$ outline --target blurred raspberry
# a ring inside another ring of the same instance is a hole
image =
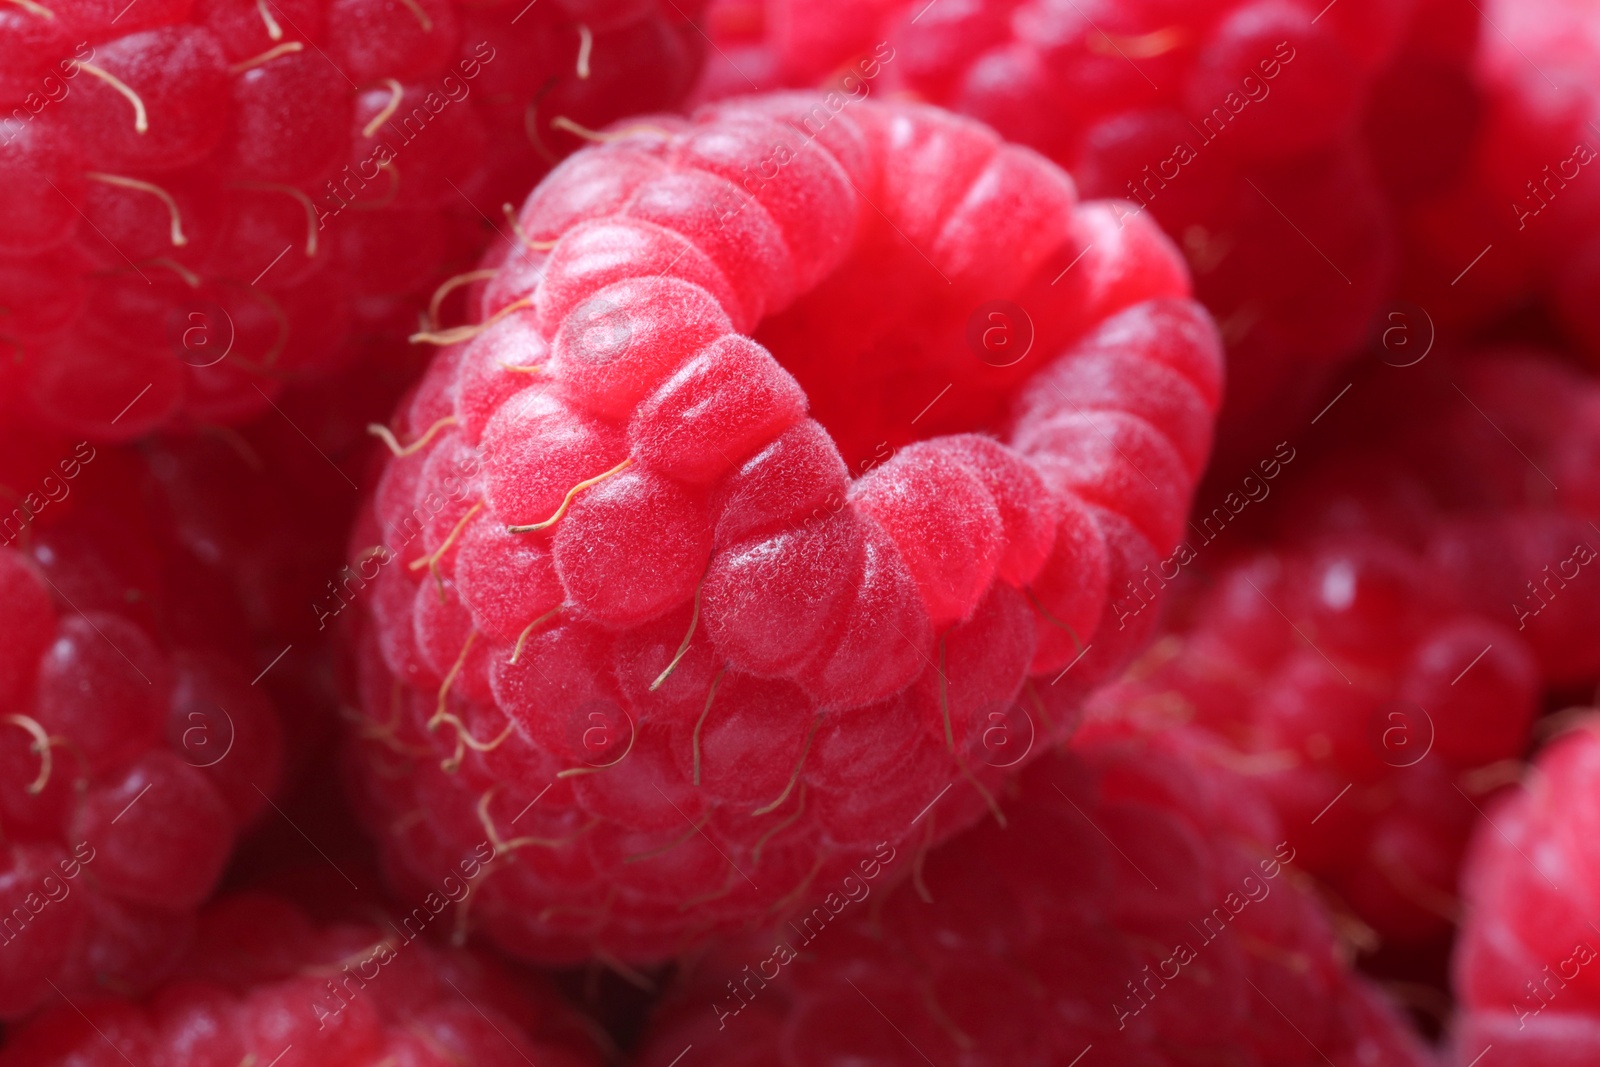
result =
[[[1451,1063],[1465,1066],[1493,1047],[1493,1056],[1508,1067],[1572,1067],[1600,1059],[1600,984],[1593,901],[1599,891],[1593,800],[1600,788],[1600,724],[1592,713],[1577,720],[1536,759],[1519,790],[1491,807],[1476,834],[1463,876],[1468,909],[1454,961],[1454,985],[1460,1008]]]
[[[368,918],[316,926],[289,903],[266,895],[231,896],[205,910],[193,949],[184,955],[171,981],[141,999],[104,995],[57,1005],[13,1032],[0,1056],[2,1067],[42,1067],[65,1063],[208,1064],[276,1064],[280,1067],[343,1067],[355,1064],[405,1064],[409,1067],[448,1067],[464,1063],[497,1067],[536,1062],[543,1067],[576,1067],[601,1061],[553,990],[527,976],[514,976],[482,956],[433,946],[420,937],[427,924],[409,913],[380,924]]]
[[[1456,914],[1455,881],[1462,849],[1485,791],[1503,783],[1501,762],[1522,758],[1544,689],[1573,690],[1600,681],[1600,567],[1600,464],[1600,382],[1548,355],[1524,349],[1452,357],[1442,352],[1417,365],[1360,377],[1303,458],[1289,445],[1217,505],[1194,513],[1187,544],[1122,590],[1115,601],[1124,615],[1147,613],[1146,601],[1171,581],[1185,585],[1167,633],[1118,687],[1098,694],[1098,713],[1195,720],[1225,737],[1265,784],[1286,824],[1305,841],[1306,864],[1387,941],[1439,940]],[[1268,516],[1241,531],[1230,529],[1246,507]]]
[[[1539,675],[1533,654],[1511,627],[1472,612],[1422,556],[1395,540],[1369,534],[1337,534],[1245,552],[1215,563],[1177,607],[1178,620],[1124,681],[1095,695],[1091,716],[1193,722],[1214,731],[1241,757],[1239,767],[1259,782],[1301,850],[1303,868],[1323,878],[1356,914],[1386,939],[1415,943],[1441,938],[1456,917],[1455,873],[1474,815],[1471,770],[1521,755],[1539,696]]]
[[[0,1018],[19,1018],[61,991],[76,997],[97,988],[140,989],[161,978],[192,937],[194,913],[216,885],[236,838],[266,806],[280,778],[283,740],[275,709],[240,665],[245,641],[226,588],[202,579],[144,522],[137,491],[137,464],[93,446],[73,454],[71,513],[43,512],[23,528],[13,547],[0,548],[0,796],[0,822],[5,826],[0,922]]]
[[[1420,205],[1408,223],[1411,251],[1407,288],[1446,325],[1468,330],[1535,300],[1552,310],[1592,359],[1600,355],[1600,320],[1592,296],[1600,267],[1600,184],[1590,177],[1600,155],[1600,136],[1593,123],[1600,107],[1600,13],[1590,4],[1568,0],[1498,0],[1481,5],[1484,19],[1494,29],[1483,33],[1472,64],[1473,86],[1482,104],[1464,169],[1439,193]]]
[[[916,886],[883,887],[879,854],[863,853],[856,871],[812,888],[802,920],[697,960],[653,1023],[638,1060],[647,1067],[667,1067],[688,1045],[726,1064],[966,1064],[1071,1063],[1086,1053],[1100,1062],[1157,1067],[1245,1061],[1310,1067],[1331,1062],[1421,1067],[1430,1057],[1378,992],[1350,973],[1328,918],[1302,882],[1298,849],[1248,782],[1214,766],[1176,730],[1156,741],[1101,734],[1041,761],[1023,775],[1007,808],[1010,828],[976,828],[929,856]]]

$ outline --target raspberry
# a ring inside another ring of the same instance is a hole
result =
[[[1220,735],[1245,761],[1303,853],[1303,868],[1325,880],[1353,911],[1385,938],[1413,944],[1441,937],[1454,919],[1454,873],[1475,813],[1457,788],[1473,789],[1470,771],[1520,754],[1538,701],[1539,674],[1533,653],[1512,628],[1467,610],[1446,579],[1405,543],[1367,533],[1343,533],[1278,543],[1222,562],[1182,599],[1175,625],[1123,682],[1095,694],[1090,715],[1190,720]],[[1336,488],[1326,480],[1304,486],[1306,497]],[[1141,601],[1130,595],[1126,610],[1141,610]]]
[[[928,856],[914,898],[910,885],[891,890],[878,881],[884,866],[911,861],[901,854],[865,851],[850,875],[814,888],[803,920],[696,961],[646,1035],[639,1063],[665,1067],[689,1045],[720,1062],[837,1065],[862,1063],[1067,1064],[1087,1050],[1106,1063],[1164,1065],[1234,1062],[1418,1064],[1429,1056],[1378,992],[1348,971],[1328,918],[1298,876],[1299,850],[1249,784],[1183,748],[1176,731],[1158,743],[1102,736],[1038,762],[1021,777],[1008,832],[977,828]]]
[[[388,868],[417,878],[468,834],[538,850],[495,876],[474,915],[503,947],[545,960],[576,960],[594,951],[647,963],[791,904],[796,891],[839,868],[862,842],[935,840],[975,818],[1006,767],[1063,728],[1076,696],[1132,654],[1149,624],[1118,629],[1104,594],[1176,538],[1194,480],[1204,464],[1221,381],[1219,344],[1170,247],[1146,222],[1076,198],[1066,174],[972,122],[918,105],[832,107],[826,98],[777,95],[714,105],[685,120],[642,118],[561,165],[526,201],[518,224],[535,248],[507,258],[481,289],[481,324],[454,334],[396,422],[397,451],[355,536],[349,596],[359,604],[364,744],[356,759],[370,825],[382,826]]]
[[[1498,799],[1477,829],[1463,875],[1468,908],[1452,967],[1459,1009],[1453,1062],[1466,1064],[1492,1044],[1495,1055],[1511,1067],[1590,1063],[1600,1054],[1600,989],[1594,976],[1596,935],[1591,925],[1595,851],[1592,827],[1600,742],[1595,716],[1586,713],[1541,752],[1518,789]]]
[[[1600,321],[1586,295],[1600,263],[1600,194],[1587,176],[1600,153],[1600,142],[1589,122],[1600,92],[1595,72],[1597,14],[1589,5],[1561,0],[1536,0],[1528,3],[1500,2],[1483,5],[1484,20],[1495,29],[1483,32],[1472,70],[1481,101],[1465,167],[1441,194],[1420,207],[1410,222],[1413,263],[1411,287],[1444,326],[1467,329],[1536,299],[1555,313],[1592,359],[1600,347]]]
[[[1183,249],[1194,277],[1196,297],[1215,315],[1228,346],[1231,386],[1218,432],[1221,465],[1248,463],[1281,430],[1314,413],[1332,371],[1360,351],[1397,274],[1399,245],[1392,201],[1425,195],[1451,178],[1465,156],[1461,100],[1470,54],[1473,9],[1440,2],[1326,4],[1312,0],[1235,0],[1198,4],[1008,0],[996,3],[877,2],[869,5],[721,0],[709,18],[721,53],[708,61],[699,95],[709,98],[747,90],[746,77],[788,85],[828,83],[848,94],[903,91],[990,123],[1002,135],[1037,148],[1075,175],[1085,195],[1136,200]]]
[[[1268,464],[1240,490],[1264,501],[1277,483],[1285,494],[1265,531],[1268,545],[1211,560],[1209,546],[1233,521],[1227,508],[1196,512],[1190,548],[1123,591],[1120,612],[1142,613],[1149,595],[1197,557],[1206,571],[1175,609],[1176,624],[1121,688],[1097,696],[1107,715],[1142,711],[1196,718],[1254,761],[1288,827],[1305,839],[1306,864],[1385,938],[1402,942],[1437,939],[1452,921],[1458,860],[1475,816],[1472,801],[1495,778],[1484,768],[1522,754],[1542,688],[1573,688],[1600,679],[1600,659],[1591,636],[1600,622],[1600,580],[1586,563],[1600,548],[1600,484],[1595,481],[1597,383],[1547,356],[1522,350],[1449,358],[1358,379],[1326,428],[1334,446],[1323,458]]]
[[[1586,561],[1600,548],[1600,485],[1595,458],[1599,453],[1600,381],[1553,354],[1523,346],[1435,360],[1403,372],[1411,377],[1403,385],[1390,377],[1355,386],[1368,396],[1343,416],[1371,441],[1372,452],[1354,451],[1337,493],[1303,493],[1283,511],[1300,531],[1333,525],[1403,536],[1443,572],[1468,607],[1516,631],[1532,647],[1546,684],[1568,690],[1600,679],[1600,650],[1588,636],[1600,621],[1600,578]],[[1380,481],[1349,476],[1365,462],[1393,472]]]
[[[467,1062],[499,1066],[528,1062],[563,1067],[601,1062],[553,990],[527,976],[514,976],[484,957],[431,945],[418,932],[427,922],[399,914],[382,926],[367,919],[316,925],[288,902],[263,894],[240,894],[223,899],[205,910],[194,948],[183,957],[171,981],[139,1000],[120,995],[57,1004],[10,1035],[0,1060],[4,1067],[43,1067],[48,1064],[109,1062],[226,1064],[279,1062],[283,1067],[392,1063],[434,1067]],[[431,918],[429,905],[416,909]]]
[[[333,649],[311,606],[328,597],[339,576],[344,554],[343,540],[358,496],[289,423],[276,418],[226,438],[154,439],[142,445],[143,501],[160,523],[168,552],[185,562],[187,582],[209,589],[210,601],[195,606],[183,621],[185,633],[199,637],[224,625],[235,631],[242,650],[236,657],[256,688],[267,692],[280,709],[285,741],[285,782],[295,783],[336,737],[337,694],[332,677]],[[291,393],[279,402],[309,434],[317,431]],[[301,451],[321,469],[314,478],[289,478]],[[284,450],[266,431],[280,426],[294,437],[295,451]]]
[[[266,805],[278,781],[282,741],[274,707],[237,664],[238,649],[227,632],[228,608],[206,603],[207,591],[184,560],[174,559],[169,583],[161,553],[133,505],[119,504],[89,484],[100,476],[125,485],[133,480],[121,457],[91,449],[74,457],[77,474],[59,473],[74,494],[70,513],[40,512],[23,531],[16,548],[0,548],[0,725],[0,818],[6,833],[0,852],[0,1018],[20,1018],[60,991],[75,996],[99,986],[138,988],[159,979],[192,935],[194,913],[217,883],[236,837]],[[185,622],[199,612],[209,617],[203,635]]]
[[[496,206],[582,140],[573,134],[643,107],[671,107],[687,90],[698,63],[698,36],[676,4],[457,5],[447,0],[286,0],[282,3],[140,2],[137,12],[92,0],[28,1],[0,12],[0,181],[12,190],[13,209],[0,224],[0,302],[8,351],[17,350],[16,389],[30,417],[77,436],[121,442],[170,424],[237,424],[265,412],[285,380],[326,376],[351,357],[346,336],[407,323],[414,299],[482,250]]]
[[[1429,549],[1478,611],[1512,625],[1533,648],[1548,684],[1568,687],[1600,681],[1600,650],[1593,638],[1600,621],[1600,569],[1592,565],[1600,550],[1600,418],[1600,381],[1534,349],[1486,352],[1464,363],[1450,385],[1434,383],[1431,420],[1413,427],[1402,441],[1442,500],[1447,519]],[[1477,466],[1477,476],[1465,476],[1465,464]]]

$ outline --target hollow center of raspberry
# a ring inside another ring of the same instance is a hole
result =
[[[812,415],[829,430],[854,475],[860,475],[913,441],[962,432],[1000,432],[1012,394],[1042,360],[1026,313],[1016,305],[952,285],[901,238],[891,233],[870,236],[840,268],[786,310],[763,321],[754,335],[797,379],[808,395]]]

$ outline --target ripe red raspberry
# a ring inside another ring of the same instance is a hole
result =
[[[414,298],[481,253],[503,200],[577,144],[573,133],[642,107],[670,107],[687,91],[698,65],[698,35],[676,4],[588,2],[459,6],[451,0],[260,0],[140,0],[136,7],[91,0],[25,0],[0,11],[0,180],[12,198],[0,228],[0,337],[18,360],[6,373],[23,409],[75,435],[123,441],[169,423],[237,423],[265,411],[285,380],[327,374],[353,356],[345,337],[409,319]]]
[[[285,782],[293,785],[336,739],[339,702],[333,667],[336,653],[327,628],[319,628],[312,605],[327,596],[343,565],[344,544],[360,495],[297,429],[316,434],[319,429],[295,407],[292,391],[278,402],[296,418],[294,426],[275,416],[235,433],[181,438],[161,435],[141,444],[142,501],[158,519],[167,552],[185,562],[185,582],[210,589],[212,595],[184,620],[189,631],[200,636],[223,625],[236,630],[241,649],[237,657],[258,689],[267,692],[280,710],[285,737]],[[281,448],[270,432],[282,427],[293,439],[293,449]],[[352,475],[359,478],[360,464],[351,464]]]
[[[1397,443],[1439,500],[1445,519],[1430,541],[1429,552],[1478,611],[1517,630],[1535,652],[1548,685],[1574,687],[1600,682],[1600,645],[1593,636],[1600,628],[1600,379],[1535,349],[1521,347],[1483,353],[1464,361],[1450,374],[1432,379],[1409,413],[1396,412],[1393,424],[1406,428]]]
[[[1553,310],[1593,360],[1600,351],[1600,318],[1589,296],[1600,268],[1600,186],[1590,175],[1600,157],[1600,137],[1590,123],[1600,100],[1600,14],[1589,4],[1567,0],[1501,0],[1481,5],[1486,24],[1471,71],[1482,101],[1466,165],[1444,192],[1421,205],[1409,224],[1413,262],[1409,282],[1418,299],[1446,326],[1472,326],[1536,300]]]
[[[1463,877],[1468,909],[1452,965],[1454,989],[1460,1005],[1451,1063],[1466,1066],[1492,1045],[1491,1056],[1509,1067],[1564,1067],[1595,1062],[1600,1056],[1600,979],[1596,978],[1600,939],[1594,929],[1594,901],[1597,890],[1594,798],[1600,788],[1600,724],[1592,714],[1583,716],[1539,755],[1520,787],[1491,806],[1475,834]]]
[[[646,1067],[666,1067],[684,1051],[729,1064],[995,1064],[1095,1062],[1160,1067],[1224,1063],[1417,1065],[1430,1058],[1380,994],[1349,971],[1328,917],[1299,875],[1299,843],[1281,830],[1252,786],[1176,743],[1180,730],[1157,744],[1103,735],[1030,767],[1008,807],[1011,829],[977,828],[929,855],[917,885],[890,889],[874,876],[882,864],[868,851],[851,875],[812,887],[802,919],[696,961],[647,1034],[639,1062]]]
[[[1470,7],[1439,2],[1243,0],[1180,4],[1165,0],[1078,4],[1054,0],[966,3],[721,0],[708,15],[721,54],[709,58],[700,92],[705,98],[748,91],[747,77],[767,84],[814,85],[823,80],[850,95],[903,91],[990,123],[1002,135],[1038,149],[1073,173],[1088,196],[1127,198],[1151,214],[1186,253],[1198,297],[1216,317],[1228,346],[1231,386],[1219,428],[1220,463],[1250,462],[1275,432],[1315,413],[1332,370],[1360,351],[1398,270],[1398,235],[1391,200],[1426,195],[1462,162],[1465,82],[1475,15]]]
[[[1539,672],[1532,652],[1511,627],[1468,610],[1445,577],[1403,541],[1364,532],[1285,541],[1214,564],[1175,609],[1179,620],[1122,682],[1095,695],[1091,715],[1194,722],[1220,735],[1266,792],[1303,856],[1303,868],[1325,880],[1348,907],[1386,939],[1418,943],[1443,936],[1455,918],[1454,888],[1457,865],[1474,817],[1471,770],[1520,755],[1539,699]],[[1159,576],[1126,595],[1124,609],[1139,612]],[[1327,478],[1303,495],[1336,489]]]
[[[1362,378],[1327,426],[1334,439],[1344,438],[1343,474],[1320,490],[1299,493],[1281,509],[1286,527],[1301,531],[1351,528],[1404,539],[1440,569],[1466,605],[1497,623],[1511,626],[1532,648],[1547,686],[1573,690],[1600,680],[1600,649],[1590,636],[1600,621],[1600,575],[1590,562],[1600,550],[1600,379],[1551,353],[1519,345],[1459,357],[1443,353],[1415,367]],[[1352,430],[1364,444],[1350,446]]]
[[[1600,455],[1600,383],[1546,356],[1521,350],[1459,358],[1436,355],[1421,365],[1361,377],[1329,417],[1323,457],[1284,453],[1240,485],[1233,498],[1195,512],[1188,547],[1120,592],[1123,612],[1143,612],[1151,593],[1185,570],[1202,578],[1179,603],[1172,629],[1118,690],[1098,696],[1107,712],[1150,711],[1199,719],[1252,759],[1290,828],[1305,837],[1307,863],[1385,938],[1406,942],[1439,937],[1454,914],[1457,862],[1476,814],[1472,805],[1497,779],[1474,771],[1521,756],[1542,689],[1592,685],[1600,676],[1600,652],[1593,639],[1600,617],[1600,483],[1594,456]],[[1245,551],[1232,514],[1245,506],[1263,513],[1268,546]]]
[[[165,555],[141,525],[138,506],[109,506],[88,483],[103,475],[130,485],[134,480],[115,455],[90,449],[73,457],[79,472],[66,482],[77,506],[65,519],[47,510],[26,524],[14,548],[0,548],[0,826],[0,1019],[21,1017],[61,991],[76,997],[97,987],[138,988],[160,978],[192,935],[193,914],[215,886],[237,836],[264,807],[277,786],[282,745],[275,709],[237,662],[228,602],[214,603],[191,563]]]
[[[115,994],[60,1002],[10,1035],[0,1058],[2,1067],[44,1067],[59,1064],[276,1064],[280,1067],[335,1067],[386,1064],[444,1067],[466,1063],[495,1067],[537,1062],[542,1067],[579,1067],[601,1061],[554,990],[526,975],[516,976],[482,956],[433,946],[419,935],[427,922],[398,913],[383,924],[367,919],[316,925],[290,903],[267,895],[243,894],[227,898],[205,910],[193,949],[184,955],[172,980],[139,1000]]]
[[[933,841],[972,820],[1007,767],[1063,729],[1074,696],[1116,667],[1142,640],[1149,623],[1119,629],[1105,595],[1174,540],[1206,453],[1220,384],[1220,347],[1205,313],[1188,300],[1181,261],[1150,225],[1077,200],[1065,173],[970,121],[922,106],[833,106],[826,98],[778,95],[714,105],[685,120],[642,119],[566,162],[527,199],[519,225],[538,249],[506,258],[482,290],[483,321],[441,354],[396,422],[404,453],[388,464],[332,615],[353,599],[366,617],[359,646],[366,725],[355,763],[392,869],[417,878],[468,835],[518,841],[530,860],[496,873],[474,915],[504,947],[542,959],[575,960],[595,951],[648,962],[792,904],[797,891],[847,864],[863,843]]]

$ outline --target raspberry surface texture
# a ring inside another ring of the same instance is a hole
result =
[[[197,579],[194,559],[167,551],[139,519],[137,503],[113,502],[87,484],[100,475],[131,485],[138,468],[106,450],[84,444],[58,476],[75,484],[72,513],[41,512],[0,555],[0,823],[0,1018],[15,1019],[62,995],[78,997],[100,989],[140,989],[161,978],[194,935],[194,915],[218,883],[236,838],[266,806],[279,785],[283,740],[277,713],[262,689],[252,686],[239,636],[227,630],[237,610],[226,594]]]
[[[1600,818],[1600,135],[1600,0],[0,0],[0,1067],[1495,1067],[1600,1067]]]
[[[1350,972],[1330,922],[1298,872],[1299,854],[1249,783],[1180,748],[1176,730],[1156,745],[1130,737],[1100,736],[1033,764],[1006,805],[1012,825],[976,827],[929,857],[918,883],[887,890],[872,881],[878,857],[865,853],[856,872],[814,891],[811,911],[765,936],[696,960],[653,1023],[638,1061],[645,1067],[667,1067],[687,1045],[718,1063],[791,1065],[1072,1063],[1075,1057],[1134,1067],[1227,1063],[1421,1065],[1431,1060],[1382,995]]]
[[[494,232],[485,221],[583,139],[574,134],[639,109],[672,107],[693,83],[702,38],[689,22],[696,4],[589,2],[456,4],[453,0],[159,0],[118,10],[98,0],[18,0],[0,14],[0,180],[10,199],[0,230],[0,331],[9,355],[0,373],[0,409],[97,440],[124,441],[173,424],[237,424],[267,411],[285,381],[332,374],[359,350],[346,339],[411,324],[414,299],[475,259]]]
[[[1494,1055],[1513,1067],[1574,1067],[1600,1059],[1600,982],[1594,976],[1600,938],[1594,930],[1599,892],[1596,839],[1592,829],[1594,797],[1600,788],[1600,725],[1592,712],[1573,722],[1533,763],[1518,790],[1491,807],[1476,834],[1463,876],[1468,909],[1453,961],[1453,981],[1460,1008],[1451,1063],[1466,1065],[1492,1044]]]
[[[453,335],[393,424],[396,452],[355,535],[344,590],[361,611],[356,643],[364,717],[351,758],[391,875],[414,880],[468,837],[498,840],[517,855],[487,882],[473,917],[505,949],[544,960],[576,960],[593,951],[648,963],[779,910],[878,841],[916,851],[973,821],[1011,769],[1065,728],[1082,694],[1130,657],[1155,619],[1118,627],[1107,593],[1174,543],[1205,456],[1220,392],[1221,347],[1172,247],[1147,221],[1077,197],[1067,174],[973,122],[933,108],[782,94],[707,105],[691,119],[634,119],[561,165],[523,204],[518,226],[528,241],[477,288],[482,321]]]
[[[1504,782],[1500,764],[1523,757],[1544,691],[1585,692],[1600,676],[1594,632],[1600,624],[1600,512],[1595,457],[1600,446],[1596,380],[1548,354],[1521,348],[1450,357],[1442,353],[1413,368],[1382,367],[1357,381],[1321,440],[1283,447],[1225,497],[1196,509],[1180,550],[1118,591],[1115,602],[1122,615],[1148,614],[1156,594],[1173,581],[1183,588],[1164,634],[1123,680],[1095,695],[1095,713],[1199,722],[1245,756],[1303,850],[1305,866],[1387,942],[1438,941],[1459,913],[1455,884],[1462,852],[1486,795]],[[1236,529],[1248,507],[1266,515],[1253,531]]]
[[[1439,2],[1220,0],[1202,3],[1009,0],[992,3],[794,3],[787,0],[727,0],[713,5],[707,17],[721,52],[707,59],[700,95],[748,92],[748,83],[828,86],[849,95],[908,93],[990,123],[1002,135],[1040,150],[1075,175],[1085,196],[1126,198],[1157,221],[1187,256],[1198,299],[1212,311],[1228,344],[1230,389],[1219,429],[1219,463],[1246,465],[1273,434],[1315,413],[1334,368],[1361,352],[1396,281],[1400,251],[1396,207],[1428,195],[1464,167],[1472,100],[1469,73],[1478,17],[1470,7]]]
[[[1335,534],[1237,554],[1188,587],[1174,613],[1178,619],[1122,681],[1094,695],[1091,715],[1156,722],[1193,722],[1218,733],[1267,796],[1301,851],[1301,869],[1324,880],[1343,904],[1387,941],[1422,942],[1443,938],[1456,918],[1455,878],[1482,790],[1472,772],[1522,754],[1541,691],[1536,658],[1512,627],[1472,611],[1451,589],[1444,574],[1402,541],[1371,534]]]
[[[399,913],[383,924],[367,919],[316,924],[286,901],[262,894],[241,894],[223,898],[204,912],[195,946],[177,965],[173,979],[142,999],[108,995],[56,1005],[10,1034],[0,1060],[5,1067],[53,1067],[60,1064],[225,1065],[278,1063],[280,1067],[379,1067],[384,1064],[444,1067],[466,1063],[494,1067],[537,1062],[542,1067],[585,1067],[602,1061],[553,990],[529,976],[515,976],[487,958],[430,944],[420,933],[428,918]]]

